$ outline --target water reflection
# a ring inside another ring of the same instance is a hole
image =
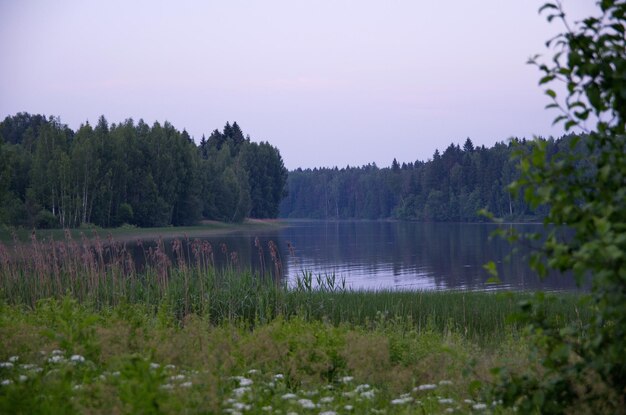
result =
[[[377,289],[381,288],[437,290],[456,289],[484,290],[509,288],[519,290],[575,290],[576,286],[572,278],[564,275],[551,275],[543,282],[529,270],[524,252],[513,252],[509,244],[499,239],[489,239],[494,225],[481,224],[411,223],[407,222],[357,221],[353,222],[291,221],[286,227],[253,234],[239,233],[201,238],[213,246],[215,265],[249,267],[260,273],[270,274],[291,284],[305,270],[315,274],[334,275],[339,279],[345,279],[347,286],[356,289]],[[484,283],[488,277],[482,266],[490,260],[496,262],[503,283],[495,286]],[[534,231],[538,229],[536,225],[514,225],[524,231]],[[171,241],[164,241],[164,245],[171,255]],[[183,250],[190,251],[183,240]]]

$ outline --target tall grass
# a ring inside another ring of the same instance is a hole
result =
[[[141,240],[136,242],[144,258],[138,266],[126,243],[99,240],[73,239],[69,232],[63,241],[40,241],[33,235],[30,244],[16,243],[10,248],[0,243],[0,297],[10,304],[22,304],[33,308],[41,299],[71,297],[98,310],[122,304],[142,304],[155,311],[167,311],[181,320],[189,314],[201,315],[215,324],[237,321],[252,326],[268,323],[278,317],[287,318],[298,317],[310,320],[365,326],[396,322],[412,329],[433,329],[453,331],[480,341],[498,341],[510,330],[506,317],[517,309],[517,304],[530,294],[518,293],[372,291],[351,291],[333,276],[315,277],[305,271],[291,288],[280,282],[281,263],[273,244],[269,245],[271,264],[257,273],[239,266],[236,253],[228,251],[224,244],[217,253],[229,259],[225,267],[216,267],[213,248],[207,241],[175,239],[172,243],[173,260],[168,257],[162,240],[146,248]],[[563,322],[577,320],[584,321],[589,318],[589,310],[578,310],[576,294],[563,294],[547,310],[548,315]],[[256,241],[259,254],[263,259],[262,247]]]

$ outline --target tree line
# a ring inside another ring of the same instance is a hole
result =
[[[391,218],[424,221],[454,221],[471,222],[488,220],[478,213],[483,208],[499,217],[514,220],[527,219],[543,215],[545,210],[532,209],[521,197],[516,197],[508,189],[508,185],[519,177],[518,160],[513,156],[515,152],[523,153],[528,151],[530,142],[525,139],[512,139],[507,142],[498,142],[493,147],[475,146],[469,137],[462,146],[452,143],[442,152],[436,149],[431,160],[399,163],[395,158],[390,167],[380,168],[373,163],[361,167],[298,169],[290,172],[288,179],[288,195],[281,204],[280,216],[288,218],[341,219],[378,219]],[[569,149],[567,143],[571,141],[571,136],[565,136],[558,139],[537,139],[546,143],[548,154],[554,155]]]
[[[241,222],[245,217],[264,218],[277,217],[280,200],[285,196],[287,175],[279,150],[266,142],[252,142],[249,136],[245,136],[237,123],[227,123],[222,131],[215,130],[197,145],[185,130],[181,132],[168,123],[148,125],[142,120],[136,123],[131,119],[112,125],[102,115],[95,126],[85,123],[74,131],[54,117],[19,113],[0,122],[0,224],[29,227],[77,227],[83,224],[111,227],[128,224],[146,227],[194,224],[202,218],[230,222]]]

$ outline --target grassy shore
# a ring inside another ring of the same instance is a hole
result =
[[[198,225],[188,226],[142,228],[126,225],[114,228],[103,228],[92,226],[70,229],[44,229],[32,230],[21,228],[0,228],[0,242],[10,243],[16,240],[22,242],[29,242],[34,234],[38,240],[51,240],[61,241],[65,240],[68,234],[75,239],[79,239],[83,236],[92,240],[96,238],[106,239],[110,237],[115,241],[134,241],[138,239],[155,239],[159,237],[167,238],[200,237],[234,232],[257,231],[267,229],[274,229],[283,225],[279,220],[270,220],[248,219],[241,223],[229,223],[213,221],[204,221]]]
[[[328,413],[501,413],[499,402],[492,402],[484,387],[492,380],[489,369],[498,364],[521,372],[535,363],[527,358],[530,345],[522,328],[506,320],[529,293],[347,291],[332,276],[323,278],[304,273],[292,289],[278,282],[274,273],[281,269],[278,257],[259,275],[233,265],[220,270],[213,266],[212,247],[197,241],[186,253],[174,242],[175,260],[166,259],[160,245],[146,254],[146,270],[136,271],[121,243],[118,248],[76,243],[71,239],[60,242],[33,242],[12,255],[0,250],[0,413]],[[545,310],[546,316],[560,324],[573,321],[585,323],[591,311],[577,306],[577,295],[561,294]]]

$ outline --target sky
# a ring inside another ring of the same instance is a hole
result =
[[[543,1],[530,0],[352,0],[266,0],[190,1],[0,0],[0,119],[22,111],[60,117],[62,122],[75,129],[88,120],[93,125],[102,114],[110,123],[143,119],[148,123],[168,121],[179,130],[186,129],[196,140],[234,120],[253,141],[267,141],[279,148],[287,169],[373,164],[389,166],[394,158],[401,162],[426,160],[452,143],[462,144],[468,136],[477,145],[489,146],[512,137],[560,136],[563,129],[551,125],[556,114],[543,108],[549,101],[538,85],[540,72],[525,62],[534,54],[550,55],[543,43],[564,28],[556,23],[550,24],[537,12]],[[565,10],[573,21],[597,13],[593,0],[564,0]]]

